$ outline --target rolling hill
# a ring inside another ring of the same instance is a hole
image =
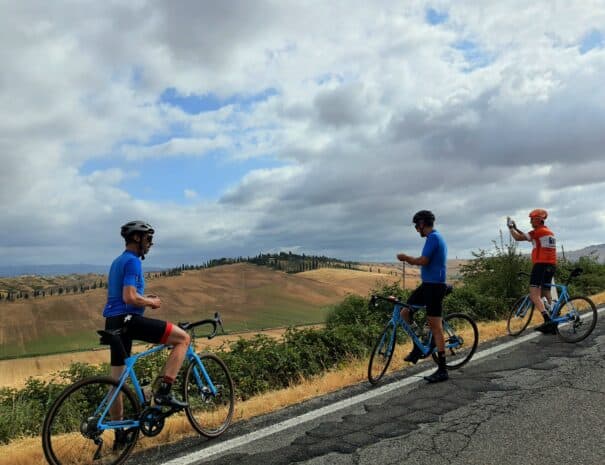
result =
[[[161,296],[163,305],[159,310],[147,310],[146,315],[173,321],[191,321],[208,317],[215,311],[220,311],[228,331],[269,328],[298,324],[322,322],[330,305],[340,302],[347,293],[366,295],[379,280],[396,281],[402,277],[386,273],[340,269],[322,269],[293,274],[289,274],[245,263],[240,263],[193,271],[187,271],[179,276],[156,278],[148,282],[146,291]],[[5,302],[0,303],[0,358],[33,354],[55,353],[97,346],[96,330],[103,326],[102,310],[106,297],[106,289],[95,289],[84,293]],[[409,270],[413,275],[418,270]]]
[[[594,256],[601,263],[605,263],[605,244],[598,244],[596,245],[592,245],[579,250],[573,251],[565,251],[565,256],[568,260],[573,261],[577,261],[580,257],[587,256]]]

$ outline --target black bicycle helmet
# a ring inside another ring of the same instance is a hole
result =
[[[417,212],[416,212],[414,216],[413,217],[413,223],[416,224],[421,221],[428,226],[432,226],[433,225],[435,220],[435,216],[431,211],[427,210],[421,210]]]
[[[134,233],[142,233],[149,234],[153,235],[155,231],[150,224],[144,221],[140,220],[135,220],[129,222],[125,224],[121,227],[121,235],[125,240]]]

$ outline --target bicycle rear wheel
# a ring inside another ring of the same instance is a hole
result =
[[[388,368],[393,356],[396,340],[396,328],[391,320],[385,327],[374,347],[370,359],[368,369],[368,379],[371,384],[376,384],[381,379]]]
[[[42,440],[43,450],[47,460],[52,465],[118,465],[124,462],[136,444],[139,428],[133,428],[126,431],[120,430],[124,440],[122,443],[116,443],[116,429],[98,429],[97,423],[118,384],[112,377],[98,377],[85,378],[66,388],[53,403],[45,419],[42,430]],[[140,406],[135,396],[130,389],[123,387],[121,391],[123,407],[123,420],[138,420],[140,413]],[[108,417],[103,423],[111,423]]]
[[[201,366],[194,361],[189,364],[185,377],[183,388],[183,398],[189,404],[185,411],[192,426],[201,434],[210,438],[217,437],[227,429],[231,422],[234,409],[234,384],[231,376],[224,362],[214,355],[209,353],[200,355],[200,360],[217,392],[213,394],[203,374]]]
[[[456,369],[461,367],[469,361],[475,352],[478,345],[478,329],[476,324],[470,316],[460,313],[453,313],[443,317],[443,331],[445,343],[446,361],[446,367],[449,369]],[[433,360],[437,363],[437,352],[432,353]]]
[[[589,298],[581,296],[576,296],[571,298],[560,307],[559,316],[566,317],[569,319],[561,323],[556,327],[559,335],[564,341],[573,343],[578,342],[584,339],[592,332],[596,325],[597,319],[597,310],[595,305]]]
[[[530,300],[529,295],[522,296],[513,305],[509,314],[507,322],[507,331],[512,336],[518,336],[526,329],[532,319],[534,308],[534,303]]]

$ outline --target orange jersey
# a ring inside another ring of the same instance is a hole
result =
[[[537,263],[556,264],[556,240],[553,232],[545,226],[543,225],[529,232],[528,234],[532,241],[533,246],[532,253],[532,262]]]

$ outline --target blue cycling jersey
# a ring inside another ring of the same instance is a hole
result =
[[[426,265],[421,267],[421,277],[423,282],[432,283],[446,283],[446,272],[447,246],[443,237],[437,230],[433,230],[427,237],[421,255],[429,259],[429,263]]]
[[[126,250],[112,262],[108,279],[108,298],[102,314],[105,318],[126,314],[135,314],[142,315],[144,311],[144,307],[137,307],[126,304],[123,300],[123,288],[126,286],[134,286],[139,295],[144,295],[145,282],[142,267],[141,261],[136,254],[128,250]]]

